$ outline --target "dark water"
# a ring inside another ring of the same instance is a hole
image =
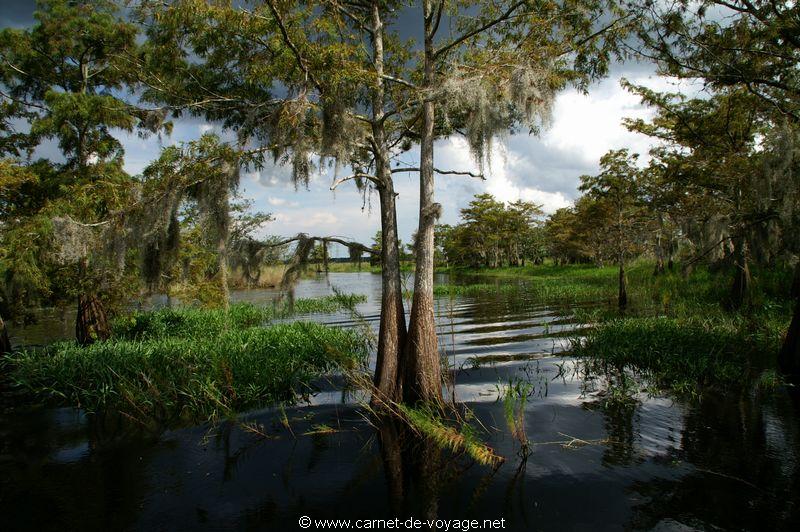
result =
[[[566,334],[574,328],[569,309],[542,306],[526,299],[523,291],[513,296],[492,295],[437,301],[441,340],[454,371],[455,397],[469,408],[486,431],[478,433],[506,462],[496,470],[435,447],[392,423],[370,424],[349,395],[324,382],[312,404],[286,410],[292,432],[286,429],[273,409],[243,416],[256,430],[247,430],[239,423],[171,430],[158,436],[131,436],[117,419],[90,419],[70,409],[5,412],[0,420],[0,528],[40,530],[299,530],[298,519],[350,519],[353,530],[357,519],[399,519],[400,529],[409,517],[421,520],[419,530],[429,530],[426,520],[456,520],[476,519],[479,530],[487,519],[503,519],[504,530],[758,530],[795,529],[800,522],[800,405],[787,394],[722,394],[690,404],[663,397],[642,397],[633,405],[605,402],[603,378],[586,380],[573,359],[558,355],[567,345]],[[345,292],[365,293],[370,300],[359,308],[366,320],[376,323],[380,276],[366,274],[339,274],[300,283],[297,298],[330,293],[332,285]],[[532,392],[525,405],[524,428],[533,447],[526,459],[507,425],[497,391],[510,382],[531,382]],[[44,341],[59,334],[58,322],[27,333]],[[345,313],[323,317],[326,322],[352,327],[357,320]],[[262,301],[273,296],[269,291],[236,294],[240,300]],[[450,522],[450,530],[465,530],[464,521]],[[324,434],[322,425],[336,431]]]

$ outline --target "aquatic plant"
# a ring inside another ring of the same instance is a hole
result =
[[[204,335],[150,335],[134,340],[118,338],[81,348],[71,342],[56,343],[44,350],[21,351],[6,358],[11,370],[9,378],[17,388],[39,400],[54,404],[80,407],[89,412],[117,410],[141,422],[214,419],[281,401],[295,401],[313,391],[313,380],[332,371],[355,367],[365,361],[368,352],[358,331],[329,327],[308,321],[262,327],[219,329],[209,328]],[[235,318],[241,326],[251,315],[244,312]]]
[[[112,338],[141,339],[215,334],[228,329],[239,329],[263,325],[271,320],[304,314],[329,313],[345,309],[351,309],[359,303],[366,301],[366,296],[355,294],[335,294],[327,296],[291,301],[282,301],[270,306],[258,306],[248,303],[240,303],[232,305],[227,309],[201,309],[190,307],[168,308],[136,313],[117,319],[112,326]]]
[[[460,423],[457,427],[449,424],[436,412],[425,406],[414,407],[404,404],[398,404],[397,408],[409,425],[418,433],[429,438],[440,447],[456,452],[463,451],[477,462],[483,465],[498,466],[505,460],[495,453],[492,449],[480,441],[475,434],[471,426],[467,423]]]
[[[586,332],[584,338],[573,339],[573,354],[590,358],[614,368],[629,368],[657,384],[677,391],[695,394],[703,387],[715,385],[724,386],[737,386],[746,382],[752,363],[750,355],[757,351],[764,343],[757,341],[758,335],[742,321],[734,319],[704,319],[697,317],[684,318],[644,317],[640,318],[619,318],[602,322]]]
[[[505,419],[511,433],[512,437],[520,443],[522,453],[527,455],[529,447],[529,440],[526,433],[525,426],[525,409],[529,396],[534,392],[534,385],[530,382],[518,378],[516,379],[510,379],[508,383],[502,387],[498,385],[498,399],[503,401],[503,410]]]

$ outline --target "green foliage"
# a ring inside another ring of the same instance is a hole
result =
[[[353,294],[340,294],[308,299],[299,299],[291,303],[283,301],[272,306],[257,306],[247,303],[234,304],[227,309],[202,309],[187,307],[142,312],[119,318],[113,322],[113,338],[136,340],[147,340],[174,337],[187,337],[219,334],[230,329],[234,330],[262,326],[272,320],[302,314],[329,313],[344,309],[349,309],[366,300],[365,296]]]
[[[368,341],[358,331],[327,327],[311,322],[269,325],[270,321],[300,314],[327,313],[352,306],[364,300],[364,296],[340,294],[321,298],[297,300],[292,308],[284,304],[266,307],[243,304],[232,305],[229,310],[205,310],[193,308],[165,309],[138,313],[114,320],[112,338],[83,349],[71,342],[60,342],[41,350],[20,351],[4,359],[3,364],[10,372],[11,382],[34,398],[56,404],[80,407],[92,412],[116,410],[142,421],[168,422],[183,418],[198,420],[226,415],[280,401],[293,401],[310,391],[312,379],[337,369],[350,369],[366,361]]]
[[[135,257],[124,244],[127,234],[120,219],[112,215],[135,200],[138,183],[122,170],[122,146],[113,134],[113,130],[136,131],[144,134],[164,129],[164,113],[134,106],[126,98],[137,77],[125,58],[136,54],[138,27],[120,17],[116,3],[104,0],[44,0],[39,3],[34,26],[26,29],[5,29],[0,32],[0,79],[3,89],[0,120],[6,125],[18,120],[29,124],[27,130],[4,136],[1,155],[26,156],[47,140],[57,140],[63,160],[54,161],[8,161],[3,163],[3,205],[0,213],[3,285],[5,305],[45,303],[58,304],[73,301],[80,294],[96,294],[107,304],[120,304],[122,293],[132,291],[131,283],[136,272]],[[23,172],[30,178],[18,179]]]
[[[455,452],[463,451],[477,462],[483,465],[489,465],[496,466],[503,462],[503,458],[495,454],[493,450],[484,444],[476,437],[472,428],[466,423],[460,423],[457,428],[449,424],[437,413],[426,407],[413,407],[403,404],[398,404],[397,407],[411,427],[421,435],[430,439],[440,447]]]
[[[207,331],[188,331],[184,324],[183,334],[154,334],[140,340],[117,338],[82,348],[72,343],[58,343],[40,351],[21,351],[4,360],[11,370],[10,380],[21,390],[50,403],[80,407],[90,412],[119,411],[143,422],[211,419],[282,401],[294,401],[310,392],[313,379],[342,367],[352,367],[363,362],[367,354],[364,341],[356,331],[302,322],[265,327],[247,327],[253,317],[241,309],[234,319],[239,327],[222,330],[212,324]],[[165,325],[166,315],[160,315],[160,325]]]
[[[521,200],[504,205],[489,194],[477,194],[467,207],[461,210],[462,223],[453,227],[445,225],[436,226],[435,241],[440,256],[448,265],[497,267],[504,263],[510,265],[521,265],[526,261],[542,261],[542,234],[539,219],[542,215],[541,206]]]

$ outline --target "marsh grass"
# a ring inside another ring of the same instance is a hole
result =
[[[42,351],[21,351],[6,359],[13,368],[10,379],[18,388],[47,403],[80,407],[88,412],[117,411],[142,422],[168,423],[183,419],[195,421],[212,420],[246,410],[281,402],[293,402],[312,391],[311,384],[314,379],[340,368],[356,367],[368,356],[362,339],[355,331],[327,327],[316,323],[297,322],[242,330],[229,330],[219,334],[189,337],[168,336],[140,341],[114,339],[82,348],[71,342],[58,343]]]
[[[296,314],[333,311],[353,307],[364,297],[339,294],[312,300],[297,300],[291,308],[283,306],[259,307],[249,304],[232,305],[229,310],[206,310],[191,308],[164,309],[139,313],[117,320],[110,340],[79,348],[74,342],[58,342],[44,349],[20,351],[6,357],[3,362],[11,384],[29,400],[58,405],[79,407],[91,413],[115,411],[144,424],[212,420],[246,410],[278,403],[292,403],[309,395],[314,380],[334,372],[349,370],[366,363],[369,343],[360,330],[334,328],[311,322],[268,324],[272,320]]]
[[[659,386],[683,393],[694,395],[709,387],[723,388],[738,387],[744,384],[761,369],[764,363],[758,359],[765,344],[762,337],[741,320],[692,317],[688,318],[641,317],[612,319],[602,322],[586,331],[584,337],[573,340],[572,354],[600,361],[594,369],[613,368],[630,368],[638,375]]]
[[[479,464],[497,467],[505,460],[496,454],[493,450],[481,441],[470,424],[460,419],[456,424],[449,422],[433,409],[423,406],[414,407],[399,403],[397,407],[405,420],[418,434],[429,438],[438,446],[443,449],[447,449],[453,452],[464,452]]]
[[[652,263],[643,260],[631,264],[627,272],[629,304],[624,314],[616,308],[617,286],[617,270],[614,266],[601,268],[590,265],[557,266],[552,264],[515,268],[456,272],[467,277],[481,275],[480,283],[458,286],[441,286],[439,293],[465,296],[498,293],[535,303],[559,305],[592,304],[574,306],[573,314],[577,321],[591,326],[573,334],[573,354],[618,368],[626,368],[662,387],[693,395],[708,387],[722,388],[739,387],[759,378],[761,372],[771,367],[791,317],[790,287],[792,274],[788,268],[754,269],[752,296],[747,307],[735,312],[729,310],[728,300],[732,279],[730,272],[699,268],[686,278],[676,270],[654,277]],[[491,278],[501,284],[486,283]]]
[[[525,410],[528,399],[534,390],[534,386],[531,382],[519,379],[514,380],[510,380],[508,384],[498,389],[498,396],[502,401],[505,420],[513,438],[519,442],[521,446],[521,450],[524,454],[528,454],[529,442],[525,427]]]
[[[164,308],[153,311],[139,312],[119,318],[112,325],[112,334],[114,338],[137,340],[156,338],[213,335],[227,330],[249,328],[263,325],[275,319],[284,319],[292,316],[319,313],[327,313],[352,309],[359,303],[366,301],[366,296],[354,294],[336,294],[317,298],[298,299],[293,302],[285,300],[268,306],[258,306],[248,303],[232,304],[229,309],[201,309],[190,307]]]

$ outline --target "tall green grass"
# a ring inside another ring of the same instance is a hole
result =
[[[291,302],[285,301],[267,306],[258,306],[248,303],[232,304],[229,309],[201,309],[190,307],[164,308],[153,311],[139,312],[116,319],[112,325],[112,334],[114,338],[139,339],[208,335],[218,334],[226,330],[247,328],[263,325],[273,320],[298,315],[320,313],[329,313],[352,308],[357,304],[366,301],[366,296],[353,294],[338,294],[318,298],[300,299]]]
[[[111,339],[83,348],[70,341],[55,343],[44,349],[19,351],[2,360],[10,383],[28,399],[59,405],[80,407],[91,413],[117,411],[144,423],[212,419],[279,402],[294,401],[310,393],[314,380],[334,371],[346,370],[365,363],[368,352],[368,342],[362,331],[334,328],[311,322],[268,324],[272,320],[298,314],[333,311],[355,307],[365,296],[336,295],[263,307],[247,304],[232,305],[228,310],[207,310],[192,308],[163,309],[133,314],[114,321]]]
[[[632,370],[652,384],[690,395],[697,395],[707,388],[738,388],[760,370],[765,362],[761,356],[767,340],[742,320],[737,319],[642,317],[610,319],[587,331],[584,336],[573,341],[573,354],[602,362],[600,366],[594,366],[595,371],[606,365],[611,368]]]
[[[83,348],[71,342],[54,344],[45,350],[17,352],[6,360],[12,366],[11,381],[22,390],[41,400],[54,404],[80,407],[90,412],[119,411],[140,420],[166,422],[181,419],[199,420],[219,417],[281,401],[292,401],[309,393],[312,380],[336,369],[354,367],[365,360],[367,352],[363,338],[356,331],[329,327],[311,322],[298,322],[262,328],[234,329],[217,334],[197,336],[166,336],[144,340],[113,339]]]

